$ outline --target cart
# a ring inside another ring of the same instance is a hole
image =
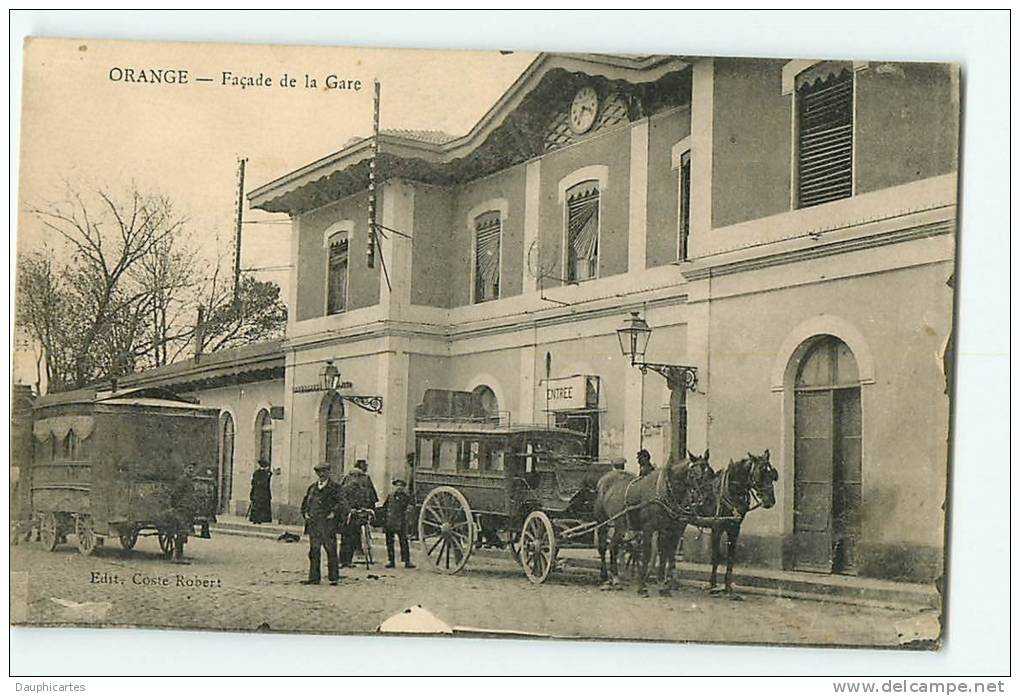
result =
[[[612,466],[586,456],[587,435],[573,430],[542,425],[513,425],[503,414],[441,413],[429,412],[424,405],[437,399],[427,399],[416,413],[416,448],[412,484],[414,499],[419,508],[418,537],[431,568],[443,573],[457,573],[466,566],[474,547],[507,548],[532,583],[543,583],[557,563],[557,552],[563,548],[593,548],[597,525],[592,518],[596,482]]]
[[[33,450],[29,476],[31,517],[44,548],[52,551],[71,534],[75,535],[79,552],[88,557],[109,538],[117,538],[124,549],[132,550],[140,536],[157,536],[162,553],[172,554],[175,524],[170,506],[170,490],[188,463],[196,464],[195,497],[197,503],[193,523],[212,521],[217,498],[215,478],[218,450],[218,410],[199,406],[164,389],[152,388],[102,393],[87,389],[49,395],[36,400],[33,413]]]

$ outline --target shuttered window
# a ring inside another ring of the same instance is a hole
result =
[[[681,156],[679,172],[679,181],[678,204],[679,210],[678,223],[679,229],[678,252],[678,260],[683,261],[688,260],[690,224],[690,201],[691,169],[690,152],[688,151]]]
[[[796,97],[798,106],[798,206],[802,208],[852,196],[853,110],[853,72],[850,66],[832,68],[831,63],[824,72],[812,74],[798,80]]]
[[[341,233],[329,238],[329,256],[327,314],[334,314],[346,311],[349,259],[349,239],[347,233]]]
[[[475,220],[475,281],[474,302],[479,303],[499,298],[501,220],[499,211],[492,211],[479,216]]]
[[[582,281],[596,277],[598,265],[599,209],[599,192],[598,181],[585,181],[567,190],[567,228],[566,261],[567,280],[571,282]]]

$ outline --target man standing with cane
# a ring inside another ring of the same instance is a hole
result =
[[[319,480],[309,486],[302,502],[301,510],[305,523],[304,531],[309,536],[309,576],[301,584],[312,585],[321,583],[321,549],[326,549],[328,577],[330,585],[338,585],[340,581],[336,533],[340,518],[347,513],[343,509],[339,485],[329,477],[330,464],[322,463],[313,468]]]

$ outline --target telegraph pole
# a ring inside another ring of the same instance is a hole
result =
[[[366,251],[367,257],[366,261],[369,268],[374,268],[375,262],[377,236],[377,208],[376,185],[376,172],[379,149],[380,95],[380,84],[377,78],[374,82],[372,147],[370,161],[368,193],[368,224],[369,228]]]
[[[240,285],[242,233],[244,200],[244,183],[246,159],[238,157],[236,206],[235,219],[235,229],[233,265],[233,298],[235,309],[240,305]]]

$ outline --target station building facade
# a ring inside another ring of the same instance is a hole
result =
[[[921,64],[541,54],[466,136],[427,131],[384,131],[379,137],[378,248],[374,265],[367,264],[370,142],[364,139],[250,192],[252,207],[289,215],[292,268],[286,340],[273,349],[273,366],[243,399],[236,386],[198,389],[203,404],[218,399],[250,442],[244,461],[252,463],[268,416],[278,517],[293,521],[316,462],[329,461],[338,474],[363,458],[380,489],[406,472],[415,451],[415,410],[429,388],[475,392],[488,409],[519,423],[553,423],[587,431],[592,453],[603,458],[622,456],[636,469],[635,453],[643,446],[661,463],[679,438],[698,453],[709,448],[714,466],[767,448],[780,475],[775,509],[749,514],[741,538],[742,561],[776,567],[913,580],[934,580],[942,571],[949,401],[944,357],[951,338],[957,181],[958,77],[953,67]],[[696,367],[699,383],[687,399],[686,423],[670,417],[670,393],[662,377],[633,368],[621,353],[615,332],[631,312],[638,312],[653,329],[646,360]],[[243,506],[244,468],[233,471],[234,507]],[[337,391],[320,388],[326,364],[338,370]],[[691,538],[687,558],[699,558],[706,550]]]

